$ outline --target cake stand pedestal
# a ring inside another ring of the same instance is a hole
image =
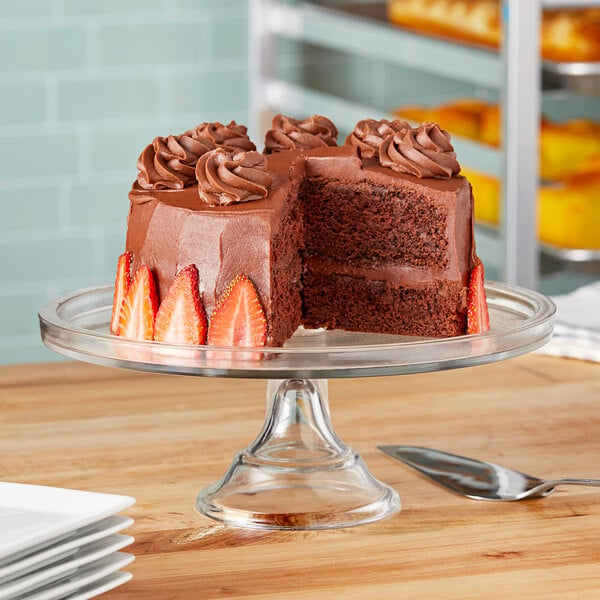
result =
[[[197,510],[210,517],[237,526],[268,529],[328,529],[362,524],[385,518],[400,509],[400,500],[397,492],[371,475],[359,455],[336,435],[330,421],[326,379],[427,372],[483,364],[523,354],[541,346],[551,338],[555,305],[541,294],[506,284],[488,283],[486,287],[492,330],[482,334],[440,339],[429,339],[332,331],[298,331],[283,348],[248,349],[179,345],[129,340],[110,335],[108,328],[112,308],[113,286],[77,291],[50,302],[39,311],[42,340],[50,348],[68,357],[109,366],[170,374],[268,379],[266,420],[258,437],[235,457],[229,469],[221,479],[200,492],[196,501]]]
[[[202,513],[215,519],[238,525],[264,528],[309,529],[341,527],[371,522],[392,514],[401,507],[397,492],[376,480],[367,469],[359,454],[343,443],[333,430],[330,422],[327,392],[327,380],[288,379],[284,380],[270,380],[267,387],[267,417],[262,430],[254,442],[236,456],[230,468],[221,480],[202,491],[197,498],[196,507]]]

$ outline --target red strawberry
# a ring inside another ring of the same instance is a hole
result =
[[[484,332],[490,330],[490,323],[487,302],[484,287],[484,265],[479,259],[471,273],[468,290],[467,329],[467,334],[474,334]]]
[[[215,346],[260,347],[266,345],[267,325],[264,313],[256,290],[249,278],[244,275],[237,275],[228,286],[219,299],[211,316],[208,332],[208,344]]]
[[[196,267],[192,264],[181,270],[177,275],[161,304],[156,315],[154,339],[158,341],[185,344],[206,344],[207,322],[205,311],[200,299],[198,284],[198,272]]]
[[[132,283],[123,301],[120,315],[119,330],[119,335],[131,339],[152,340],[154,336],[154,325],[158,302],[156,286],[152,272],[146,265],[141,265],[138,270]]]
[[[118,261],[113,303],[112,318],[111,316],[110,330],[114,335],[119,335],[119,321],[122,303],[124,298],[128,291],[131,283],[131,276],[130,271],[132,259],[132,252],[126,252],[119,257]]]

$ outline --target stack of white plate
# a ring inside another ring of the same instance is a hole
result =
[[[83,600],[97,596],[131,579],[131,574],[119,570],[134,560],[134,555],[118,551],[133,542],[133,537],[117,533],[133,524],[133,519],[115,514],[136,502],[131,497],[40,486],[0,482],[0,600],[56,600],[60,599]]]

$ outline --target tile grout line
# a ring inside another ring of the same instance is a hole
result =
[[[63,24],[65,16],[64,4],[64,0],[52,0],[51,18],[51,22],[53,26],[59,26]]]
[[[57,214],[59,232],[63,235],[69,232],[71,224],[70,187],[68,180],[64,178],[59,182],[58,189],[58,204],[57,208],[58,216]]]
[[[85,63],[88,69],[92,74],[96,73],[99,65],[98,54],[98,27],[97,22],[92,19],[89,19],[86,29],[86,51],[85,49],[86,58]]]
[[[52,127],[57,127],[59,121],[58,92],[58,79],[55,72],[49,72],[45,78],[45,97],[46,101],[45,112],[45,128]]]

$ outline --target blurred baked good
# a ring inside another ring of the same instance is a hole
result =
[[[447,126],[442,124],[442,127],[449,128],[457,135],[471,139],[480,139],[483,116],[487,109],[487,105],[482,101],[475,99],[459,99],[447,104],[431,109],[430,114],[432,121],[440,123],[447,123]]]
[[[579,174],[559,183],[540,185],[538,196],[538,239],[542,242],[556,247],[568,249],[600,249],[600,170],[594,173]],[[461,172],[472,184],[474,199],[474,213],[477,222],[496,226],[500,221],[501,204],[500,195],[500,187],[498,179],[463,167]]]
[[[473,190],[474,202],[474,214],[476,221],[483,224],[497,226],[500,222],[500,189],[499,180],[494,177],[463,166],[461,169],[461,173],[471,184]]]
[[[540,177],[545,180],[563,180],[573,175],[591,171],[591,161],[600,154],[600,126],[593,121],[578,119],[559,124],[544,120],[540,132]]]
[[[481,116],[480,133],[479,141],[495,146],[500,146],[502,137],[500,117],[500,110],[498,104],[487,104],[486,107]]]
[[[578,175],[558,185],[547,185],[540,188],[538,212],[538,232],[540,241],[562,248],[595,249],[600,249],[600,173],[585,175]]]
[[[388,0],[388,19],[397,24],[421,31],[454,39],[497,47],[500,43],[499,9],[497,0]]]
[[[394,115],[410,121],[418,122],[429,121],[437,122],[440,126],[456,135],[470,139],[494,145],[499,145],[499,139],[500,123],[498,106],[478,99],[466,98],[460,98],[438,106],[426,107],[415,105],[401,106],[392,111]]]
[[[426,33],[496,48],[500,45],[502,36],[500,24],[500,0],[388,0],[388,19],[394,23]],[[592,8],[545,10],[543,14],[541,33],[541,56],[546,60],[562,62],[579,62],[600,61],[600,9]]]
[[[394,115],[417,123],[428,121],[436,122],[443,128],[457,135],[470,139],[481,141],[483,125],[486,114],[495,110],[494,106],[477,99],[461,98],[438,106],[428,107],[414,105],[402,106],[392,111]]]
[[[565,62],[595,62],[600,61],[600,9],[596,8],[574,10],[544,10],[541,34],[541,52],[544,59],[552,61]]]

